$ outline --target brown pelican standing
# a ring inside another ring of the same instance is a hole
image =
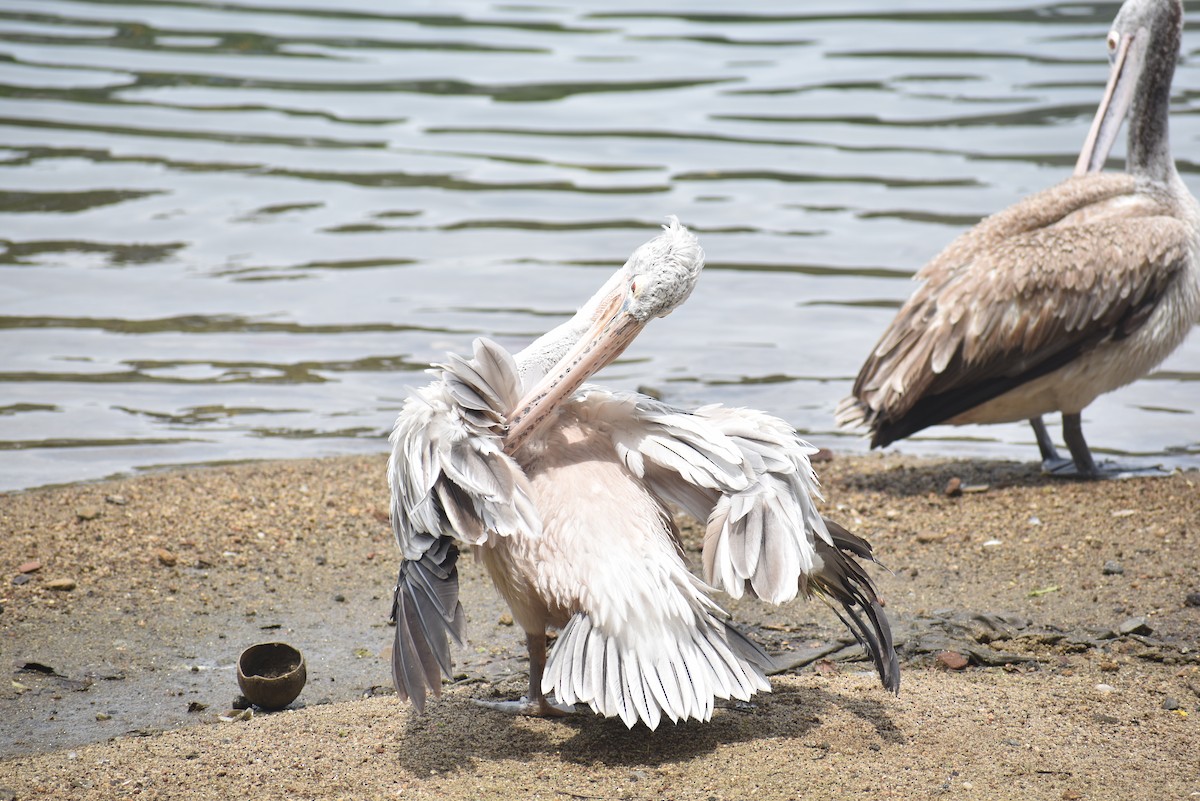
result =
[[[1200,206],[1182,183],[1168,149],[1169,95],[1182,34],[1181,0],[1126,0],[1106,40],[1112,64],[1110,78],[1072,178],[987,218],[957,239],[916,274],[924,282],[897,314],[857,376],[851,396],[838,405],[838,425],[870,427],[872,447],[885,445],[935,424],[992,423],[1031,420],[1047,472],[1095,477],[1105,474],[1095,463],[1081,432],[1081,411],[1097,397],[1144,376],[1176,348],[1200,319]],[[1125,116],[1129,115],[1127,173],[1100,173]],[[1040,416],[1061,410],[1064,438],[1073,459],[1060,460]]]
[[[449,636],[461,643],[463,612],[458,600],[457,560],[460,546],[471,546],[526,634],[530,665],[528,698],[521,703],[488,705],[540,716],[559,714],[582,702],[598,713],[655,728],[662,718],[708,720],[716,699],[745,699],[768,688],[768,655],[734,629],[709,594],[713,585],[738,598],[745,590],[776,604],[816,592],[828,597],[870,655],[885,687],[897,692],[900,678],[890,630],[871,581],[854,557],[872,559],[870,544],[817,513],[817,483],[808,458],[815,450],[782,421],[759,411],[707,406],[688,413],[638,394],[583,385],[591,375],[618,357],[652,318],[665,316],[688,297],[704,263],[697,239],[674,219],[664,232],[638,249],[575,316],[513,356],[492,342],[476,339],[473,358],[451,357],[432,371],[435,381],[407,400],[396,422],[388,474],[392,494],[391,517],[403,559],[395,592],[393,674],[398,693],[422,710],[428,689],[439,695],[442,675],[450,676]],[[667,503],[673,502],[707,525],[702,554],[705,583],[689,573]],[[546,659],[546,627],[560,628],[556,646]]]

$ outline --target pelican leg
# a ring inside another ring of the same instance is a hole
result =
[[[527,632],[526,640],[529,657],[529,684],[528,695],[517,701],[485,701],[476,699],[474,703],[485,708],[506,713],[538,717],[562,717],[576,712],[573,707],[552,702],[542,693],[541,684],[547,658],[546,635],[543,631],[536,633]]]
[[[529,683],[528,698],[531,706],[535,706],[535,711],[527,714],[534,714],[538,716],[561,716],[574,712],[573,708],[551,703],[542,692],[542,679],[547,659],[546,636],[544,630],[537,633],[527,633],[526,638],[529,657]]]
[[[1102,474],[1096,465],[1082,432],[1081,419],[1081,413],[1064,413],[1062,415],[1063,438],[1071,454],[1077,476],[1084,478],[1099,478]]]
[[[1097,465],[1083,436],[1081,422],[1081,415],[1077,413],[1063,413],[1063,436],[1072,456],[1072,462],[1064,469],[1051,471],[1051,475],[1089,479],[1112,478],[1122,478],[1140,476],[1161,476],[1170,475],[1171,471],[1155,466],[1146,467],[1125,465],[1109,461]]]
[[[1046,426],[1042,418],[1039,416],[1028,419],[1033,429],[1042,459],[1042,473],[1056,475],[1065,473],[1074,475],[1074,462],[1069,459],[1065,459],[1060,456],[1049,434]]]

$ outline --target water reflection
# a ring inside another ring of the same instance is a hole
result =
[[[910,290],[911,274],[964,227],[1069,173],[1106,77],[1103,35],[1119,4],[895,3],[888,0],[740,4],[736,12],[696,3],[511,5],[456,0],[415,10],[373,0],[260,0],[234,3],[8,0],[0,10],[0,283],[1,489],[80,479],[158,465],[380,450],[398,405],[427,363],[483,334],[515,348],[568,315],[670,212],[699,232],[711,265],[687,307],[656,325],[602,378],[617,387],[650,387],[679,404],[719,401],[772,409],[824,446],[860,451],[861,440],[833,429],[832,412],[873,341]],[[1195,335],[1151,377],[1093,404],[1084,423],[1096,449],[1200,466],[1200,430],[1195,415],[1200,343]],[[902,446],[905,451],[1033,459],[1028,428],[932,429]],[[1187,60],[1177,70],[1172,138],[1182,174],[1195,191],[1200,75]]]

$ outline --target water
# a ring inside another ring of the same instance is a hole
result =
[[[395,413],[427,363],[483,334],[516,349],[572,312],[671,213],[700,234],[710,264],[690,302],[668,319],[655,322],[602,380],[622,388],[651,387],[680,405],[716,401],[765,408],[786,418],[817,443],[843,451],[865,451],[862,440],[833,428],[833,410],[922,264],[976,219],[1068,176],[1107,75],[1103,38],[1118,4],[863,0],[772,2],[535,3],[254,0],[233,3],[51,0],[4,0],[0,19],[0,448],[0,490],[80,480],[171,465],[382,450]],[[1085,412],[1085,430],[1098,452],[1200,467],[1200,427],[1196,415],[1200,337],[1195,335],[1151,376],[1097,402]],[[899,446],[906,452],[1034,460],[1028,425],[931,429]],[[1172,142],[1184,179],[1200,192],[1197,33],[1188,33],[1175,85]]]

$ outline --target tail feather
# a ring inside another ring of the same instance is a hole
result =
[[[863,646],[874,664],[884,688],[898,695],[900,682],[898,657],[894,647],[890,626],[872,581],[862,566],[852,558],[852,554],[875,562],[869,543],[833,521],[825,520],[833,542],[832,546],[817,537],[815,546],[823,566],[808,578],[810,589],[838,602],[842,608],[833,608]]]
[[[630,729],[640,720],[653,731],[664,717],[674,722],[691,718],[709,720],[717,698],[747,700],[755,693],[771,689],[765,673],[774,663],[762,649],[724,621],[706,614],[693,629],[668,645],[664,653],[653,658],[622,643],[618,635],[607,635],[585,612],[574,614],[562,631],[549,658],[543,678],[542,690],[566,704],[587,703],[594,711],[608,717],[619,717]]]
[[[436,696],[440,695],[442,674],[449,677],[451,673],[449,637],[461,646],[465,615],[458,599],[457,547],[451,538],[443,536],[418,560],[403,560],[394,594],[392,619],[396,626],[392,655],[393,680],[399,697],[403,700],[410,700],[418,711],[423,711],[428,689]]]
[[[877,413],[858,397],[851,395],[841,400],[835,411],[835,423],[839,428],[848,429],[856,429],[866,427],[873,429]]]

